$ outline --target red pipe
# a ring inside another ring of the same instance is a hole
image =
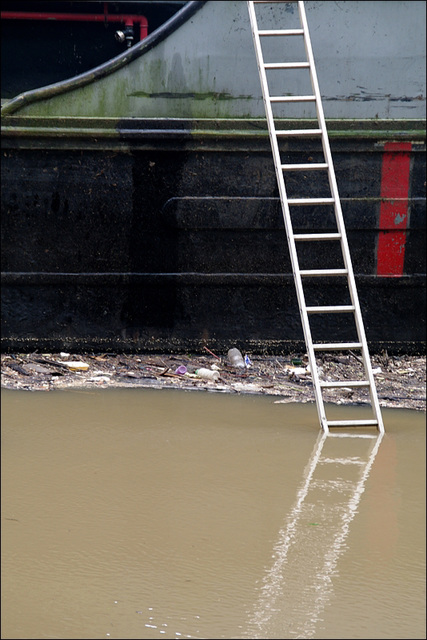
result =
[[[118,22],[123,23],[127,26],[133,26],[133,24],[139,24],[140,28],[140,40],[144,39],[148,34],[148,22],[145,16],[126,14],[120,14],[120,15],[104,13],[105,14],[52,13],[9,11],[2,11],[0,14],[1,19],[43,20],[74,21],[101,22]]]

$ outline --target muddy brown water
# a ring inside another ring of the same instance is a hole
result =
[[[314,404],[279,404],[276,397],[143,389],[115,389],[88,391],[27,392],[2,389],[2,638],[425,638],[425,412],[384,409],[385,437],[322,439]]]

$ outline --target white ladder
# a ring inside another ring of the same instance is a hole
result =
[[[351,260],[337,185],[317,77],[304,5],[303,1],[293,2],[255,0],[248,2],[248,7],[266,115],[277,180],[305,341],[310,367],[319,419],[323,431],[329,433],[329,427],[359,427],[374,426],[383,434],[384,427],[376,390]],[[372,419],[350,420],[327,420],[323,396],[323,388],[341,388],[366,387],[369,391],[373,415]],[[338,351],[349,352],[359,350],[363,367],[362,379],[327,381],[320,380],[316,363],[316,352]],[[313,342],[312,333],[309,317],[313,314],[338,314],[353,314],[357,338],[346,342]],[[338,277],[347,281],[350,304],[307,306],[303,286],[303,279],[315,278],[319,283],[324,278]],[[294,234],[290,210],[300,206],[314,208],[327,204],[334,209],[336,231],[325,233],[306,233]],[[307,243],[326,242],[340,243],[343,268],[300,269],[296,243]],[[327,172],[329,192],[327,197],[315,198],[288,198],[283,174],[289,172],[308,172],[311,177]],[[308,103],[314,104],[318,124],[317,128],[276,128],[277,117],[273,114],[273,104],[290,105]],[[283,163],[278,138],[283,142],[298,139],[320,139],[324,162]],[[303,38],[306,60],[301,62],[280,62],[276,61],[264,62],[262,41],[292,38],[294,43],[296,37]],[[278,5],[298,5],[299,27],[290,29],[278,28],[258,29],[258,22],[262,16],[260,12]],[[290,70],[298,70],[302,73],[310,73],[311,95],[287,95],[286,73]],[[281,95],[271,96],[269,90],[268,71],[284,72]],[[256,10],[254,5],[264,5]]]
[[[248,638],[271,638],[280,627],[285,638],[307,638],[314,637],[317,622],[321,619],[322,612],[333,598],[333,579],[340,556],[344,553],[351,523],[357,512],[359,503],[384,434],[333,433],[320,432],[304,473],[304,478],[297,492],[296,501],[278,535],[272,555],[273,563],[264,576],[259,598],[249,622]],[[347,438],[352,438],[351,454],[349,457]]]

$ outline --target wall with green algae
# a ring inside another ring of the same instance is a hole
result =
[[[241,1],[213,2],[200,3],[197,11],[166,38],[148,48],[144,41],[100,68],[64,82],[23,94],[6,104],[2,110],[3,115],[15,113],[27,116],[173,118],[255,118],[265,116],[246,3]],[[424,32],[425,2],[386,3],[382,2],[305,2],[326,118],[359,119],[425,119],[425,43]],[[274,7],[282,24],[292,26],[296,18],[289,5]],[[311,118],[310,105],[299,105],[299,111],[289,117]],[[272,79],[271,94],[276,90]],[[276,57],[284,54],[278,50]]]

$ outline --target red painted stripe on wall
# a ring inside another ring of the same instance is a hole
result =
[[[404,266],[406,235],[406,230],[408,222],[408,205],[410,174],[410,154],[412,147],[411,142],[391,142],[385,144],[382,164],[381,183],[381,199],[377,253],[377,275],[381,276],[398,277],[403,274]]]

